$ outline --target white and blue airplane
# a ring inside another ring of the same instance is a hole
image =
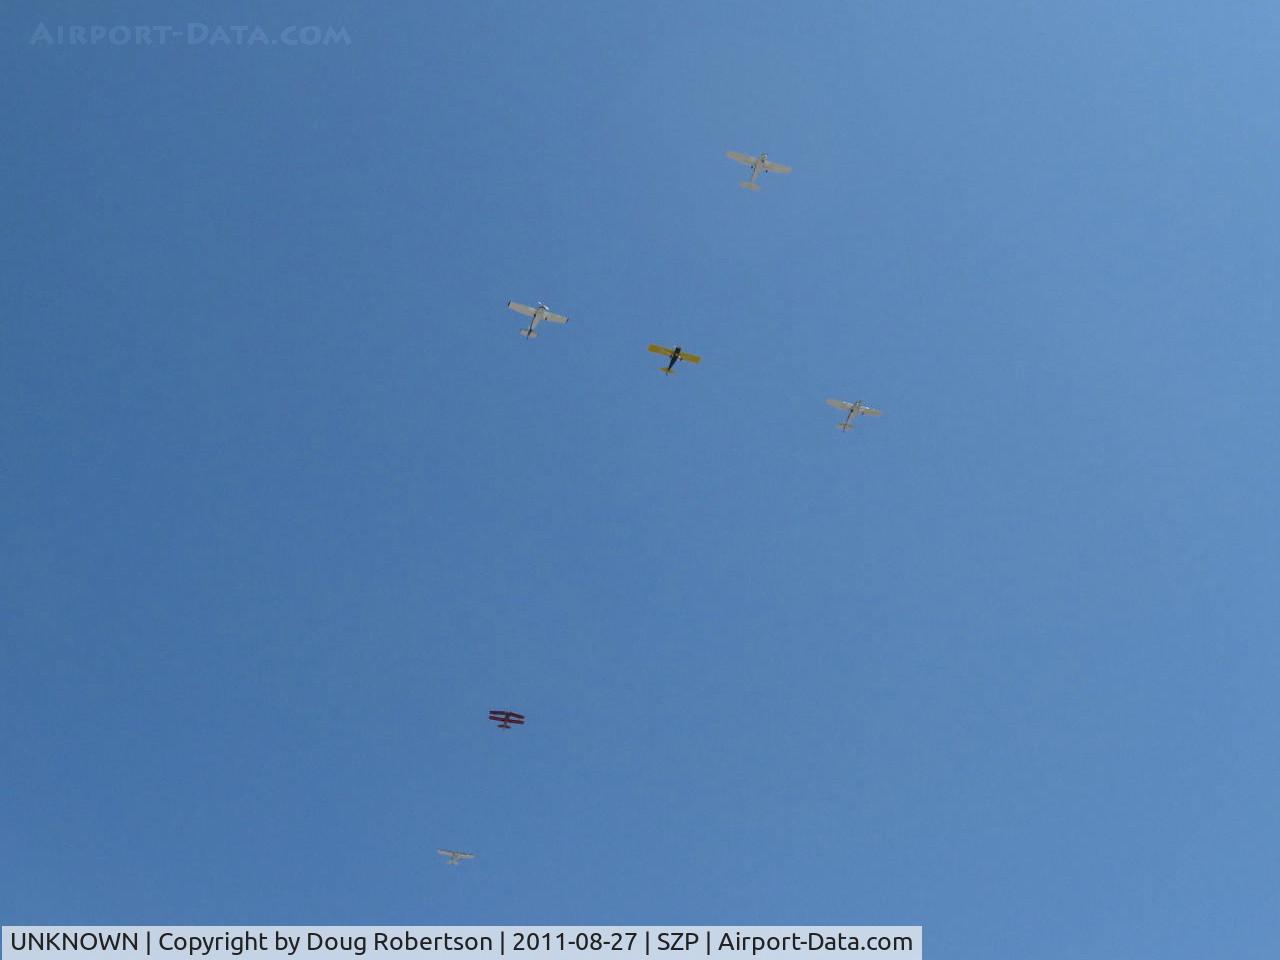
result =
[[[728,158],[751,168],[751,176],[749,180],[739,182],[742,188],[755,191],[761,187],[756,181],[761,172],[770,173],[786,174],[792,172],[792,168],[768,160],[767,154],[763,153],[756,157],[749,156],[729,150],[726,154]]]
[[[519,331],[521,335],[529,339],[537,338],[536,328],[539,323],[544,320],[552,323],[563,324],[569,321],[568,317],[551,312],[545,303],[539,302],[536,307],[531,307],[508,300],[507,305],[509,309],[530,319],[529,326]]]
[[[870,407],[859,401],[850,402],[829,397],[825,402],[830,406],[846,413],[845,420],[835,425],[842,431],[847,431],[853,428],[855,418],[860,415],[870,415],[877,416],[881,415],[881,411]]]

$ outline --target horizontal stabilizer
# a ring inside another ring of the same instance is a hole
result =
[[[745,189],[753,191],[757,191],[760,189],[760,185],[756,183],[747,181],[741,181],[739,186]]]
[[[529,339],[533,339],[537,337],[537,333],[535,329],[525,328],[519,331],[520,335]]]

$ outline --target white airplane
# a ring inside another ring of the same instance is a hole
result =
[[[825,401],[829,406],[847,412],[845,420],[837,424],[837,428],[845,432],[854,427],[854,418],[860,415],[870,415],[877,416],[881,415],[881,411],[865,405],[859,400],[851,403],[847,401],[830,398]]]
[[[729,150],[725,156],[739,163],[752,168],[750,180],[739,182],[742,188],[754,191],[761,187],[756,181],[761,172],[769,172],[781,174],[786,174],[792,172],[792,168],[768,160],[767,154],[762,153],[757,157],[753,157]]]
[[[437,849],[437,853],[448,858],[446,865],[458,865],[461,861],[475,858],[474,854],[444,849]]]
[[[570,318],[551,312],[544,303],[539,302],[536,307],[531,307],[508,300],[507,307],[513,311],[530,318],[529,326],[520,331],[521,335],[529,339],[536,338],[537,334],[535,329],[540,321],[546,321],[559,324],[567,323]]]

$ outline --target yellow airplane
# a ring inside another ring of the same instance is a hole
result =
[[[670,357],[669,363],[664,367],[659,368],[663,373],[669,375],[674,372],[674,368],[677,362],[681,360],[696,364],[700,362],[700,356],[684,352],[681,347],[677,346],[672,349],[653,344],[649,344],[647,349],[650,352]]]

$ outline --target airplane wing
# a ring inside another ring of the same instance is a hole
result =
[[[859,411],[861,414],[878,416],[882,413],[880,410],[863,406]]]
[[[468,853],[459,853],[454,854],[456,858],[465,860],[474,859],[476,855]]]
[[[552,323],[562,324],[567,323],[569,318],[565,316],[549,312],[545,312],[543,319]]]
[[[649,352],[659,354],[670,357],[674,352],[673,350],[653,344],[649,344],[647,348]]]
[[[784,165],[779,164],[766,160],[763,166],[766,171],[779,174],[786,174],[792,172],[792,168]]]
[[[848,411],[854,409],[854,404],[845,401],[832,398],[826,400],[827,405],[842,411]]]
[[[700,356],[691,354],[683,351],[680,356],[681,360],[696,364],[700,362],[701,358]]]
[[[533,317],[536,312],[534,308],[508,300],[507,307],[513,311],[528,317]]]
[[[751,166],[755,163],[755,158],[733,151],[729,151],[724,155],[728,158],[746,166]]]

